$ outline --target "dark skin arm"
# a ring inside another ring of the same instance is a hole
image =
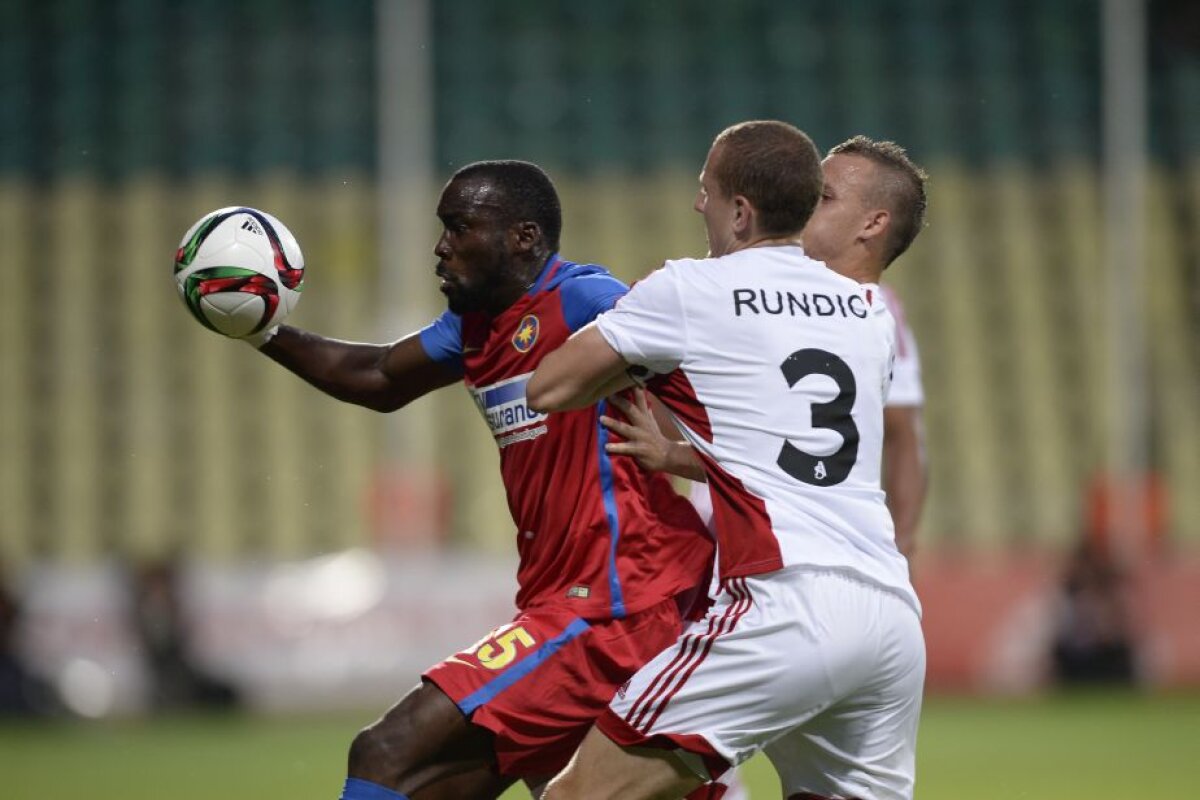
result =
[[[883,485],[894,524],[897,548],[909,559],[914,556],[916,545],[916,531],[927,486],[927,474],[924,453],[923,433],[919,406],[887,406],[884,412]]]
[[[260,349],[263,353],[321,391],[337,399],[382,412],[393,411],[432,391],[458,381],[459,375],[427,356],[416,332],[390,344],[376,345],[335,340],[288,326],[282,326],[274,337]]]

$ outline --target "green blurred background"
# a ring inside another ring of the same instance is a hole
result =
[[[691,206],[697,172],[714,133],[743,118],[780,117],[805,128],[823,149],[857,133],[899,141],[931,173],[929,227],[885,278],[898,289],[921,347],[931,481],[915,573],[927,607],[932,687],[972,692],[1029,691],[1046,683],[1036,633],[1050,625],[1061,558],[1115,501],[1133,528],[1118,530],[1134,620],[1142,624],[1145,684],[1152,689],[1200,684],[1200,636],[1194,623],[1200,565],[1200,11],[1186,0],[999,0],[813,0],[809,2],[457,0],[453,2],[333,0],[0,0],[0,571],[35,611],[21,633],[51,674],[63,665],[71,633],[37,631],[60,618],[45,570],[94,570],[177,555],[217,570],[302,562],[359,547],[402,564],[429,551],[497,559],[505,579],[512,536],[491,442],[465,393],[449,389],[387,418],[339,404],[194,323],[174,296],[168,265],[181,234],[204,212],[233,203],[262,207],[289,224],[304,249],[309,272],[294,324],[343,338],[389,340],[426,324],[442,307],[432,274],[436,194],[453,169],[480,158],[523,158],[545,165],[564,195],[564,255],[605,264],[631,281],[670,257],[703,253],[703,229]],[[995,707],[985,702],[978,718],[935,704],[923,755],[931,797],[990,796],[978,788],[932,791],[977,732],[986,755]],[[1122,796],[1028,790],[1017,777],[1037,774],[1035,742],[1071,739],[1053,727],[1081,707],[1038,704],[996,774],[1025,797]],[[0,775],[16,769],[7,741],[64,748],[122,741],[129,729],[1,731]],[[282,754],[293,745],[249,736],[245,754],[267,779],[299,775],[322,783],[304,796],[331,796],[335,781]],[[1150,704],[1149,727],[1164,732],[1152,751],[1179,756],[1169,704]],[[311,750],[339,765],[351,725]],[[127,741],[136,762],[155,759],[153,746],[135,736]],[[1200,781],[1194,763],[1161,762],[1159,776],[1179,769]],[[982,643],[975,613],[999,605]],[[18,797],[67,797],[33,782]],[[126,641],[105,631],[94,635],[118,650]],[[1174,718],[1199,722],[1193,701]],[[1132,27],[1133,55],[1118,47]]]
[[[667,257],[703,251],[702,229],[690,206],[696,173],[715,131],[739,119],[769,116],[794,120],[826,148],[856,133],[896,139],[932,173],[930,227],[888,277],[901,293],[922,348],[933,483],[922,535],[929,547],[1067,542],[1077,532],[1081,489],[1107,463],[1114,375],[1105,255],[1100,4],[1094,0],[976,3],[921,0],[564,3],[463,0],[454,3],[256,2],[9,0],[0,5],[0,228],[6,285],[0,299],[2,553],[11,564],[37,556],[92,558],[112,550],[155,551],[179,545],[216,557],[313,553],[382,536],[436,535],[503,550],[509,543],[491,449],[464,397],[449,393],[387,421],[338,405],[194,325],[175,303],[164,266],[187,225],[209,209],[233,203],[260,204],[290,224],[306,252],[309,282],[294,323],[342,337],[395,337],[425,323],[441,306],[431,274],[437,192],[450,171],[474,159],[519,156],[545,165],[562,187],[566,216],[563,251],[636,279]],[[1145,461],[1170,487],[1170,538],[1189,546],[1200,539],[1200,467],[1198,291],[1200,196],[1200,56],[1194,3],[1148,4],[1146,231],[1142,268],[1143,346]],[[446,480],[454,502],[431,510],[437,531],[378,530],[368,489],[397,490],[422,480]],[[387,464],[414,465],[427,476],[388,473]]]
[[[1191,797],[1196,787],[1195,732],[1200,713],[1200,698],[1086,694],[1034,701],[1004,702],[939,698],[926,704],[920,736],[917,797],[926,800],[1113,800],[1149,796]],[[176,800],[238,800],[268,797],[326,800],[336,797],[344,776],[344,743],[363,718],[324,715],[281,720],[190,716],[89,727],[0,726],[0,770],[8,798],[64,798],[84,796],[98,800],[157,798],[168,794]],[[769,764],[759,756],[743,766],[742,775],[752,800],[780,800],[779,784]],[[523,787],[513,787],[503,800],[529,798]]]

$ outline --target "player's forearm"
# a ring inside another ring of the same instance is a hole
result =
[[[600,336],[593,324],[578,332],[540,362],[526,388],[528,406],[538,413],[563,411],[584,408],[592,405],[627,384],[625,374],[627,365]]]
[[[894,471],[893,477],[885,482],[889,510],[893,519],[897,547],[904,556],[911,558],[916,552],[916,535],[925,493],[926,479],[923,467],[918,465],[907,471]]]
[[[596,403],[608,394],[606,377],[571,370],[572,360],[563,348],[550,354],[539,364],[527,386],[527,399],[529,407],[539,413],[557,412],[585,408]]]
[[[918,408],[890,408],[885,411],[885,434],[883,458],[883,485],[894,524],[897,547],[906,557],[912,557],[916,548],[916,534],[927,488],[927,472],[924,454],[923,436]]]
[[[335,340],[288,326],[282,326],[274,337],[260,349],[263,353],[319,390],[339,400],[380,411],[391,411],[409,402],[413,397],[405,397],[387,377],[381,367],[389,346]]]
[[[601,392],[602,384],[590,384],[570,376],[563,380],[559,380],[546,376],[539,365],[527,387],[527,399],[529,408],[538,413],[551,413],[585,408],[598,402],[605,395]]]

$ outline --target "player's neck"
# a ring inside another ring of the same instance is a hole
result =
[[[833,271],[845,277],[861,283],[879,283],[881,279],[882,269],[869,260],[863,259],[835,259],[826,260],[826,265]]]
[[[749,237],[741,246],[735,249],[745,249],[763,247],[783,247],[787,246],[802,247],[802,242],[799,235],[791,235],[789,236],[771,236]]]
[[[497,316],[519,301],[534,285],[549,261],[550,255],[543,256],[539,253],[538,257],[514,266],[503,286],[496,289],[492,295],[492,302],[487,310],[492,316]]]

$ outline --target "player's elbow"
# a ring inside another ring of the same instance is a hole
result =
[[[545,359],[535,371],[526,388],[526,400],[530,409],[537,413],[549,413],[581,407],[579,400],[580,391],[576,381],[568,371],[559,368],[562,359],[555,353]]]
[[[383,414],[391,413],[403,407],[407,403],[403,401],[397,401],[390,398],[370,398],[360,402],[359,404],[373,411]]]
[[[412,392],[395,386],[377,387],[362,387],[356,391],[345,393],[339,398],[376,412],[386,414],[399,410],[409,404],[417,396]]]
[[[544,372],[539,368],[531,378],[526,388],[526,398],[528,407],[536,413],[547,413],[561,410],[566,393],[561,386],[561,381],[557,384],[548,378]]]

